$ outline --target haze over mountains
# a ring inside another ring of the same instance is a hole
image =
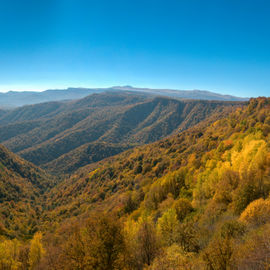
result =
[[[270,52],[270,0],[246,1],[160,1],[62,0],[16,1],[0,1],[0,266],[0,270],[270,270]]]
[[[243,106],[241,102],[208,101],[192,100],[180,100],[167,97],[157,96],[142,92],[123,91],[104,92],[99,94],[93,94],[79,100],[67,102],[51,102],[34,105],[23,106],[13,110],[7,110],[0,115],[0,142],[14,152],[33,163],[55,173],[71,173],[83,166],[103,159],[135,146],[156,141],[175,132],[179,132],[197,124],[204,119],[228,114],[235,107]]]
[[[192,99],[211,100],[234,101],[245,101],[249,99],[245,98],[242,98],[229,95],[223,95],[208,91],[196,90],[182,90],[160,89],[138,88],[130,86],[114,86],[116,87],[102,88],[70,88],[62,90],[57,89],[53,90],[48,90],[40,92],[30,91],[18,92],[14,91],[10,91],[6,93],[0,93],[0,108],[2,107],[7,108],[40,103],[44,102],[57,101],[69,100],[78,99],[82,98],[94,93],[100,93],[108,91],[128,91],[146,93],[153,95],[169,96],[176,98]]]

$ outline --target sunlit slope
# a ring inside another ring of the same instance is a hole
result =
[[[245,109],[238,109],[227,118],[221,119],[211,124],[207,122],[156,143],[130,150],[106,161],[84,168],[51,192],[52,199],[52,205],[58,205],[59,209],[65,208],[65,214],[72,217],[74,209],[80,212],[86,211],[91,204],[103,205],[107,209],[116,209],[125,212],[125,201],[130,197],[135,199],[133,212],[139,215],[149,210],[154,214],[158,211],[164,211],[159,207],[164,207],[162,202],[172,195],[172,202],[180,198],[188,198],[194,207],[200,209],[209,209],[214,203],[221,213],[214,213],[215,218],[224,212],[229,211],[238,214],[254,199],[268,196],[269,166],[269,143],[270,121],[269,113],[270,109],[269,99],[254,99]],[[245,196],[245,185],[253,186],[251,193]],[[235,185],[226,183],[231,175],[234,177]],[[73,207],[80,202],[80,208]]]

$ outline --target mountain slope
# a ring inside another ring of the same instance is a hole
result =
[[[238,138],[244,141],[244,138],[254,135],[255,140],[260,141],[259,137],[266,141],[269,139],[270,125],[270,120],[267,116],[270,109],[270,99],[255,99],[250,102],[249,106],[237,109],[226,118],[226,116],[218,120],[214,118],[207,119],[194,127],[152,144],[138,147],[125,152],[116,156],[100,162],[86,166],[80,170],[64,183],[60,184],[60,188],[56,190],[56,198],[64,198],[64,205],[69,200],[73,201],[76,195],[84,197],[84,190],[88,195],[88,204],[97,199],[101,201],[104,199],[98,192],[104,193],[102,190],[106,190],[106,197],[111,198],[109,197],[120,193],[131,184],[133,189],[136,185],[137,180],[139,185],[143,179],[149,179],[152,183],[165,175],[188,165],[196,167],[195,170],[199,169],[207,160],[202,161],[212,152],[210,156],[214,157],[217,151],[219,159],[227,150],[231,150],[234,145],[231,138],[236,141],[236,145],[240,144]],[[149,184],[147,181],[141,184]]]
[[[105,212],[105,217],[114,211],[124,229],[125,249],[122,255],[127,257],[127,269],[144,269],[145,261],[151,269],[164,269],[158,266],[169,266],[173,269],[182,269],[183,265],[189,269],[251,269],[264,269],[256,267],[268,263],[269,248],[267,244],[269,240],[270,212],[269,200],[270,184],[270,98],[251,99],[248,106],[237,109],[227,117],[211,123],[207,121],[185,131],[153,144],[133,149],[105,161],[87,166],[52,190],[47,198],[52,210],[46,213],[45,219],[51,221],[51,227],[63,221],[74,220],[74,216],[78,217],[77,225],[85,229],[82,233],[71,234],[60,252],[65,252],[80,244],[83,250],[87,250],[88,244],[84,240],[88,233],[92,236],[92,231],[88,231],[92,218],[85,225],[81,222],[93,212]],[[148,250],[144,250],[144,237],[147,237],[147,247],[154,253],[148,261],[144,260]],[[65,258],[65,263],[73,264],[74,252]],[[78,258],[86,258],[88,253],[78,252]],[[98,240],[103,241],[103,234],[98,236]],[[96,244],[92,241],[91,246]]]
[[[108,107],[128,105],[143,101],[144,100],[151,97],[149,94],[139,93],[135,95],[126,91],[122,92],[109,92],[98,94],[93,94],[86,97],[82,99],[72,101],[58,102],[46,102],[38,104],[25,106],[11,110],[6,110],[0,119],[0,125],[14,123],[14,122],[35,120],[40,119],[47,119],[53,117],[62,113],[70,112],[75,110],[79,110],[92,108],[93,109]]]
[[[10,237],[26,237],[34,232],[35,232],[38,219],[38,212],[40,212],[41,204],[41,200],[40,196],[55,184],[55,179],[48,175],[42,170],[30,163],[22,159],[9,151],[4,147],[0,145],[0,219],[3,223],[0,222],[0,235],[3,234]]]
[[[265,269],[269,262],[270,201],[270,98],[251,99],[248,105],[235,107],[232,113],[223,117],[207,119],[189,129],[152,144],[136,147],[118,155],[80,169],[70,177],[47,191],[44,195],[43,211],[38,212],[39,207],[37,200],[32,202],[38,217],[38,229],[43,232],[35,234],[30,244],[30,253],[28,242],[6,240],[0,245],[3,259],[13,257],[15,262],[21,262],[31,254],[33,250],[42,251],[36,266],[43,269],[92,269],[103,268],[108,258],[112,258],[107,269],[190,269],[194,270],[221,269]],[[13,208],[20,209],[7,219],[8,210],[4,212],[1,221],[11,227],[19,219],[27,228],[33,223],[22,219],[20,201],[16,201]],[[8,168],[6,155],[17,158],[3,147],[3,161]],[[7,251],[16,251],[16,246],[23,247],[23,257]],[[1,234],[7,235],[7,229],[1,226]],[[33,216],[30,207],[28,211]]]
[[[101,159],[120,152],[136,145],[152,142],[167,136],[174,132],[183,130],[195,124],[212,115],[219,115],[227,113],[235,106],[239,106],[243,103],[214,101],[184,101],[163,97],[153,98],[149,95],[120,92],[96,94],[77,101],[66,103],[46,103],[18,108],[0,118],[0,142],[26,159],[53,172],[71,173],[78,168],[92,161],[97,161]],[[88,158],[83,158],[86,150]],[[102,146],[97,154],[98,146]]]

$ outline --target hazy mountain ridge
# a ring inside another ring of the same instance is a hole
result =
[[[97,89],[77,88],[69,88],[64,90],[57,89],[53,90],[46,90],[41,92],[31,91],[21,91],[23,92],[10,91],[6,93],[0,93],[0,106],[10,107],[14,107],[27,105],[55,101],[70,100],[82,98],[93,93],[99,92],[101,91]]]
[[[164,89],[160,89],[142,88],[138,88],[130,86],[116,86],[111,89],[129,91],[144,92],[146,93],[172,97],[177,98],[190,99],[211,100],[233,101],[246,101],[249,99],[247,98],[237,97],[232,95],[228,95],[220,94],[210,91],[204,90],[184,90]]]
[[[115,87],[103,88],[69,88],[61,90],[58,89],[54,90],[48,90],[40,92],[28,91],[20,92],[12,91],[5,93],[0,93],[0,106],[9,107],[14,107],[33,104],[55,101],[72,100],[76,99],[80,99],[94,93],[100,93],[110,91],[128,91],[140,93],[147,93],[153,95],[159,95],[168,96],[176,98],[193,99],[212,100],[235,101],[245,101],[249,99],[237,97],[230,95],[226,95],[218,94],[213,92],[200,90],[181,90],[161,89],[139,88],[134,87],[130,86],[113,86]]]
[[[43,119],[53,117],[59,114],[80,109],[99,108],[123,105],[133,104],[144,100],[151,97],[147,94],[139,93],[135,95],[127,91],[121,92],[106,92],[98,94],[92,94],[83,98],[78,100],[62,102],[63,101],[58,101],[46,102],[37,104],[27,105],[17,108],[10,110],[2,110],[2,117],[0,117],[0,124],[9,124],[15,122],[28,120]]]

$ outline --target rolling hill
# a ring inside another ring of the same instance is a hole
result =
[[[80,167],[91,162],[95,162],[137,145],[153,142],[176,132],[184,130],[213,115],[219,116],[228,113],[236,106],[242,106],[241,102],[206,101],[192,100],[179,100],[166,97],[155,97],[142,93],[125,92],[109,92],[98,94],[94,94],[80,100],[69,102],[52,102],[22,107],[9,111],[0,118],[0,142],[11,150],[25,159],[54,173],[71,173]]]

